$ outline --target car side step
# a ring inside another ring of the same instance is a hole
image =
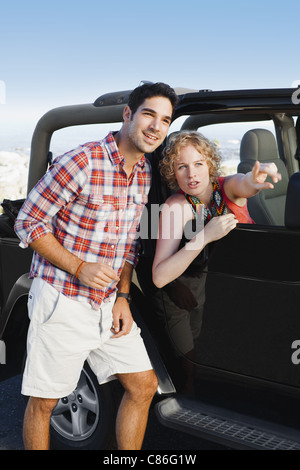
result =
[[[274,425],[258,420],[253,420],[246,416],[229,414],[228,411],[207,406],[207,405],[182,398],[173,398],[171,397],[159,402],[156,406],[156,413],[159,420],[165,426],[184,432],[198,436],[200,438],[217,442],[225,446],[237,449],[278,450],[300,450],[300,433],[285,427]]]

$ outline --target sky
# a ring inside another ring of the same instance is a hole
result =
[[[104,93],[135,88],[141,80],[162,81],[174,87],[221,90],[232,89],[290,87],[300,80],[300,64],[298,51],[300,40],[299,16],[300,12],[300,0],[209,0],[154,0],[146,2],[139,0],[53,0],[49,1],[33,0],[11,0],[0,5],[0,144],[14,146],[25,139],[29,146],[32,132],[37,121],[46,112],[54,107],[91,102]]]

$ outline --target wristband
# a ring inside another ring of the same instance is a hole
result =
[[[78,276],[80,271],[82,267],[85,262],[83,260],[79,265],[76,272],[75,277],[77,280],[78,278]]]
[[[132,299],[130,294],[129,293],[125,293],[119,292],[117,294],[117,298],[120,297],[121,297],[125,298],[128,302],[129,303],[130,303]]]

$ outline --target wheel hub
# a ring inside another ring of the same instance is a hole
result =
[[[79,441],[87,439],[94,431],[98,423],[100,414],[99,409],[99,404],[95,388],[84,369],[82,372],[76,389],[69,395],[60,399],[52,414],[51,421],[51,427],[64,438],[75,441]]]

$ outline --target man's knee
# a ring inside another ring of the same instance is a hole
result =
[[[150,399],[152,399],[156,392],[158,387],[158,380],[156,375],[153,370],[149,370],[146,379],[144,377],[144,381],[145,385],[144,384],[145,390],[145,394],[149,396]]]
[[[40,413],[46,416],[47,415],[51,416],[52,413],[58,401],[58,399],[39,398],[37,397],[30,397],[27,406],[27,411],[33,414]]]
[[[132,398],[138,401],[151,401],[157,390],[158,384],[158,380],[154,371],[152,370],[143,372],[124,374],[119,374],[119,379],[123,386],[125,390],[130,394]]]

